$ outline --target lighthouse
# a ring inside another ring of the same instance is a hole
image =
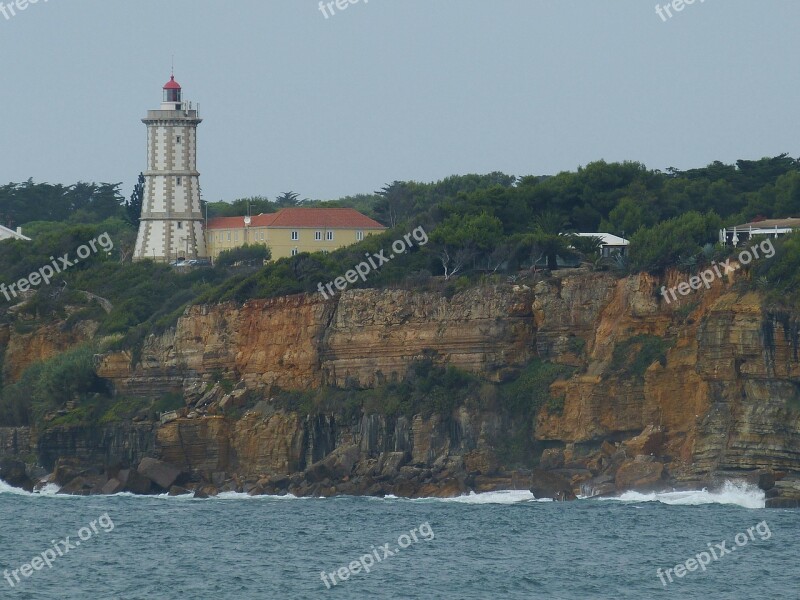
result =
[[[142,121],[147,127],[147,169],[144,173],[145,181],[141,217],[133,260],[151,259],[160,262],[207,257],[200,197],[199,174],[196,167],[197,153],[197,127],[202,122],[191,102],[183,102],[182,89],[173,75],[163,88],[163,96],[160,110],[150,110]]]

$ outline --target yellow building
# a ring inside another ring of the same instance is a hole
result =
[[[249,217],[220,217],[209,220],[206,229],[206,246],[211,257],[216,258],[220,252],[245,245],[266,245],[271,249],[272,259],[288,257],[304,252],[330,252],[363,240],[366,236],[383,232],[386,228],[376,221],[351,208],[286,208],[277,212]]]

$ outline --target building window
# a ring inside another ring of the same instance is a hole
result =
[[[291,240],[294,241],[298,241],[299,239],[299,231],[292,231],[291,234]]]
[[[239,238],[238,231],[236,232],[234,232],[234,242],[238,242]]]
[[[227,241],[231,242],[231,232],[229,232],[231,231],[227,232]]]
[[[293,248],[291,251],[291,256],[295,256],[299,253],[297,248]]]
[[[326,238],[328,241],[332,241],[334,239],[333,232],[334,231],[328,231],[326,237]]]
[[[362,231],[357,231],[356,233],[356,237],[357,241],[362,241],[364,238],[364,232]]]
[[[322,239],[322,232],[320,231],[316,231],[315,234],[315,241],[321,241]]]
[[[182,184],[182,179],[179,175],[177,178],[176,176],[176,182],[178,186],[181,186]]]

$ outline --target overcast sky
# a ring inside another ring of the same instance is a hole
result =
[[[798,72],[800,3],[795,0],[698,0],[665,22],[655,13],[655,0],[368,0],[324,17],[316,0],[41,0],[7,20],[0,13],[0,181],[70,183],[78,181],[121,182],[127,197],[146,160],[145,127],[140,121],[148,109],[158,108],[174,53],[176,79],[184,86],[184,99],[200,102],[199,169],[205,199],[212,201],[296,191],[303,197],[326,199],[373,191],[394,180],[430,181],[465,173],[552,174],[597,160],[638,160],[655,169],[700,167],[714,160],[754,159],[786,152],[800,157]]]

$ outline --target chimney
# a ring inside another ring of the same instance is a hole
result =
[[[17,227],[16,230],[17,235],[22,235],[22,229],[21,227]]]

